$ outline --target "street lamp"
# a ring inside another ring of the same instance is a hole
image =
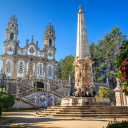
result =
[[[3,75],[2,73],[2,78],[1,82],[2,86],[2,94],[3,92],[3,88],[5,85],[5,91],[6,89],[6,78],[5,80],[6,76],[5,71]]]

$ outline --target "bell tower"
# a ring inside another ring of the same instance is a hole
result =
[[[6,40],[16,42],[17,40],[18,33],[18,29],[17,18],[16,20],[15,16],[14,14],[12,18],[11,16],[9,23],[8,22],[8,26],[6,30]]]
[[[49,60],[54,60],[55,58],[55,49],[56,51],[55,44],[55,40],[56,36],[55,38],[55,32],[53,28],[53,26],[51,26],[51,22],[49,20],[49,25],[47,25],[46,30],[46,32],[44,38],[44,48],[46,52],[45,56],[46,54],[46,58],[51,59]]]
[[[55,57],[55,49],[56,51],[55,44],[55,37],[56,39],[55,35],[55,32],[53,28],[53,26],[51,26],[51,22],[49,20],[49,25],[47,25],[46,30],[46,32],[44,38],[44,47],[43,49],[45,57],[46,58],[48,59],[47,63],[45,64],[46,66],[46,74],[47,78],[51,79],[55,79],[55,62],[56,64]]]
[[[55,32],[53,28],[53,26],[51,26],[51,22],[49,20],[49,25],[47,25],[46,30],[46,32],[44,38],[44,46],[53,47],[54,49],[55,45]]]
[[[19,41],[17,42],[18,31],[18,27],[17,20],[15,17],[15,15],[12,16],[14,17],[11,17],[6,30],[6,40],[4,42],[4,54],[9,55],[16,55],[17,47],[18,45],[19,47]]]

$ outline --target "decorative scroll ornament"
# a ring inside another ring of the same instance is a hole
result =
[[[50,56],[54,55],[53,54],[53,51],[49,51],[48,54]]]
[[[13,51],[13,49],[11,45],[9,48],[8,46],[8,51],[11,52]]]
[[[29,50],[29,51],[32,55],[35,51],[33,47],[32,46]]]

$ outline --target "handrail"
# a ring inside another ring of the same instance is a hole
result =
[[[64,96],[64,95],[56,91],[45,88],[33,88],[29,90],[28,90],[25,92],[20,93],[19,95],[22,97],[29,95],[35,92],[44,92],[51,93],[61,98],[65,97]]]
[[[30,104],[35,106],[36,102],[35,101],[30,99],[26,97],[24,97],[20,98],[20,99]]]

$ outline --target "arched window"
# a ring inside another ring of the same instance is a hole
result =
[[[52,75],[52,73],[50,69],[48,72],[48,75]]]
[[[51,47],[52,43],[52,39],[49,39],[49,44]]]
[[[19,72],[22,72],[22,66],[19,67]]]
[[[10,72],[10,66],[7,66],[7,72]]]
[[[10,39],[13,39],[13,33],[10,34]]]
[[[42,74],[42,68],[40,68],[40,74]]]

